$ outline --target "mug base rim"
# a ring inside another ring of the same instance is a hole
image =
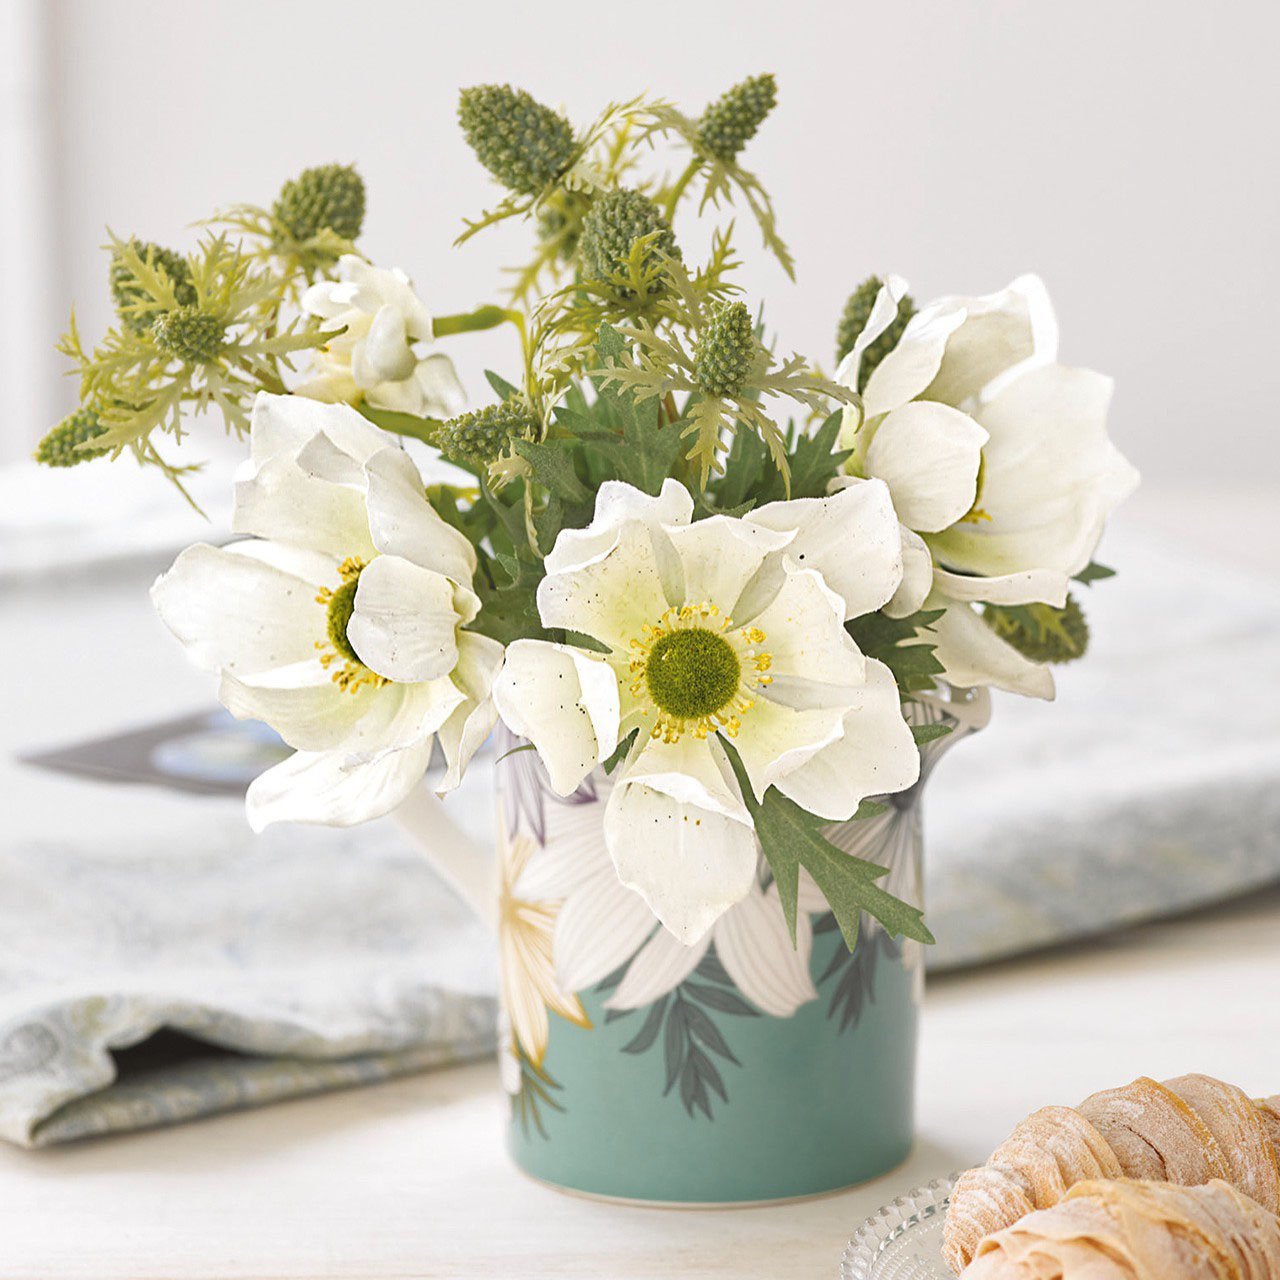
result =
[[[915,1148],[914,1139],[900,1160],[882,1171],[867,1178],[816,1191],[746,1200],[668,1200],[621,1195],[590,1190],[559,1183],[525,1170],[515,1159],[511,1162],[520,1174],[529,1181],[558,1193],[597,1203],[658,1210],[717,1211],[743,1210],[792,1205],[834,1197],[868,1186],[895,1173],[908,1163]]]

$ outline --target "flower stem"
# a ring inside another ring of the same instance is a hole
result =
[[[673,220],[680,199],[690,182],[702,166],[702,159],[695,155],[690,161],[670,192],[666,201],[663,212],[666,221],[670,224]]]
[[[523,316],[518,312],[490,304],[481,306],[470,312],[437,317],[432,322],[433,335],[438,338],[455,334],[488,330],[508,322],[515,325],[523,332]]]
[[[530,389],[533,384],[532,353],[530,348],[524,315],[520,311],[491,304],[485,304],[468,313],[459,313],[435,318],[432,323],[433,335],[438,338],[461,333],[483,331],[495,328],[504,323],[511,323],[519,331],[526,384]]]
[[[360,404],[359,410],[363,416],[380,428],[394,434],[417,439],[430,445],[435,445],[437,433],[444,424],[436,418],[421,417],[399,412],[374,408],[366,404]]]

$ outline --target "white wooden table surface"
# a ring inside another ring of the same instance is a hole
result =
[[[1098,1087],[1197,1069],[1220,1075],[1256,1094],[1280,1092],[1280,893],[1184,920],[1142,928],[1097,944],[933,982],[927,994],[919,1082],[919,1142],[907,1165],[874,1184],[830,1198],[792,1206],[725,1212],[658,1211],[609,1206],[563,1196],[526,1181],[509,1165],[502,1147],[503,1101],[490,1063],[161,1130],[33,1153],[0,1146],[0,1280],[50,1276],[61,1280],[369,1280],[388,1277],[645,1278],[800,1280],[834,1276],[845,1240],[863,1218],[899,1192],[984,1156],[1020,1116],[1046,1102],[1073,1103]],[[76,591],[50,580],[22,618],[0,605],[6,669],[25,678],[7,683],[0,741],[6,752],[31,742],[36,724],[50,743],[198,704],[208,689],[169,643],[129,644],[138,603],[125,597],[92,639],[110,658],[110,680],[67,653],[77,626]],[[1185,539],[1187,511],[1210,507],[1226,518],[1199,523],[1197,540],[1230,560],[1274,572],[1275,496],[1163,492],[1135,504],[1146,527]],[[41,813],[41,781],[32,774],[3,797],[9,822]]]
[[[983,1156],[1022,1114],[1048,1101],[1075,1102],[1092,1090],[1136,1077],[1202,1070],[1236,1081],[1254,1094],[1280,1092],[1280,893],[1199,916],[1132,931],[1104,943],[933,982],[924,1013],[918,1144],[907,1165],[876,1183],[833,1197],[790,1206],[718,1212],[649,1210],[600,1204],[559,1194],[523,1179],[502,1150],[503,1101],[490,1063],[157,1131],[35,1153],[0,1148],[0,1276],[95,1280],[314,1280],[405,1277],[498,1277],[531,1280],[554,1277],[796,1280],[834,1276],[845,1239],[863,1218],[903,1190]]]

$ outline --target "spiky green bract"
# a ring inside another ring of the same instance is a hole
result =
[[[876,276],[870,276],[852,293],[847,301],[838,326],[836,335],[837,363],[843,360],[851,350],[865,327],[883,282]],[[905,295],[899,303],[896,317],[884,331],[864,349],[859,366],[858,391],[863,391],[871,374],[888,353],[897,345],[907,324],[916,311],[913,299]]]
[[[97,412],[88,408],[81,408],[64,418],[41,439],[34,454],[35,461],[43,465],[53,467],[71,467],[109,453],[109,449],[80,446],[105,434],[106,428],[100,424]]]
[[[354,166],[333,163],[305,169],[298,177],[285,182],[273,206],[273,215],[295,241],[306,241],[327,230],[347,241],[357,239],[362,227],[366,204],[365,184]]]
[[[515,193],[530,195],[538,193],[567,168],[573,156],[575,142],[572,127],[566,119],[525,92],[506,85],[480,85],[461,91],[458,116],[465,138],[480,161],[498,181]]]
[[[595,200],[583,220],[579,251],[585,272],[594,279],[606,280],[626,274],[633,244],[642,238],[652,236],[645,249],[642,268],[647,269],[662,255],[674,258],[681,256],[674,234],[654,201],[639,191],[620,189],[606,194]]]
[[[521,400],[513,400],[487,406],[479,410],[463,414],[443,424],[436,434],[437,445],[446,458],[479,466],[488,466],[508,451],[513,439],[536,439],[538,424],[536,418],[526,403]]]
[[[725,163],[732,163],[745,145],[754,135],[777,102],[777,87],[772,73],[748,78],[732,88],[705,109],[697,124],[697,146],[700,151]]]
[[[226,325],[220,318],[196,306],[184,306],[158,316],[152,325],[152,337],[160,350],[189,364],[204,364],[215,359],[225,344]]]
[[[156,315],[149,292],[130,265],[126,255],[117,248],[111,255],[109,271],[110,292],[120,321],[132,333],[144,333],[150,329]],[[166,276],[179,305],[192,305],[196,300],[189,264],[179,253],[154,243],[140,241],[135,238],[128,241],[128,246],[149,268]]]
[[[1088,647],[1089,633],[1087,622],[1077,600],[1070,594],[1063,608],[1040,603],[1018,606],[987,606],[982,616],[995,633],[1029,659],[1036,662],[1058,664],[1068,663],[1082,657]]]
[[[755,362],[757,345],[752,318],[745,303],[737,301],[714,307],[695,349],[694,380],[701,391],[712,396],[736,396],[741,390]]]

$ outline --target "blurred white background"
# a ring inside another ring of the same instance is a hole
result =
[[[454,119],[460,86],[509,79],[585,123],[605,101],[647,89],[695,111],[745,74],[774,70],[781,102],[747,156],[776,197],[782,229],[799,261],[796,286],[757,250],[753,228],[742,224],[752,296],[764,295],[782,343],[830,364],[833,326],[846,293],[870,271],[903,273],[918,296],[993,290],[1028,268],[1045,276],[1063,321],[1063,357],[1116,375],[1115,436],[1151,480],[1270,484],[1280,460],[1274,385],[1280,184],[1276,177],[1280,11],[1274,4],[1086,1],[1052,5],[996,0],[802,4],[731,2],[399,4],[393,0],[184,3],[5,0],[4,27],[4,381],[11,403],[0,421],[0,460],[19,458],[71,403],[73,389],[50,348],[74,299],[88,337],[108,319],[103,227],[189,248],[194,220],[238,199],[268,204],[284,179],[310,163],[357,161],[370,187],[364,248],[378,262],[408,269],[431,308],[446,313],[497,297],[501,265],[518,259],[523,228],[451,248],[461,218],[495,199],[495,189],[462,140]],[[482,396],[481,367],[511,360],[507,337],[487,334],[453,344],[469,390]]]

